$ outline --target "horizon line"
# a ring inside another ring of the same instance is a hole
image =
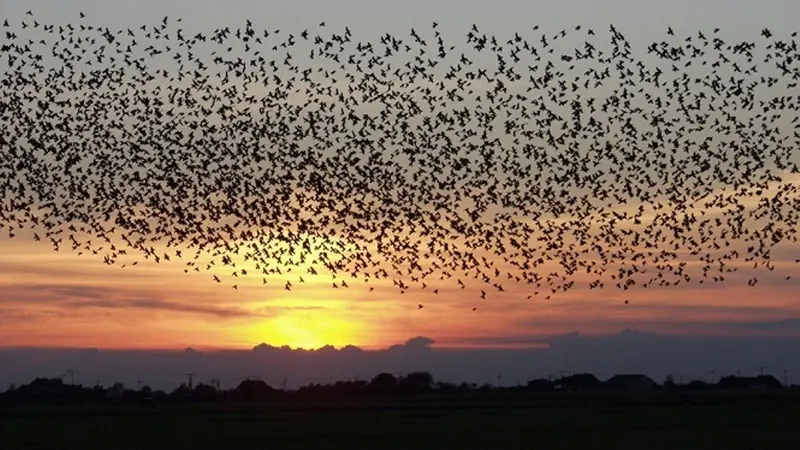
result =
[[[400,342],[385,345],[351,344],[336,345],[328,344],[317,347],[308,347],[273,344],[262,342],[247,346],[212,346],[204,345],[198,346],[188,345],[183,347],[171,346],[142,346],[130,347],[110,346],[106,347],[69,345],[11,345],[7,346],[0,344],[0,351],[9,350],[42,350],[97,351],[154,352],[185,352],[190,351],[211,353],[216,352],[254,352],[260,347],[278,350],[313,352],[328,349],[342,351],[351,348],[366,352],[378,352],[409,346],[419,348],[454,351],[527,350],[539,350],[551,348],[553,343],[564,338],[606,338],[633,334],[644,336],[666,338],[701,338],[722,339],[761,338],[765,339],[774,338],[800,339],[798,335],[768,333],[750,334],[715,334],[699,333],[695,334],[677,333],[659,333],[631,328],[625,328],[615,332],[583,332],[577,331],[541,336],[521,336],[518,341],[513,341],[511,336],[507,342],[484,343],[480,342],[457,343],[446,339],[441,342],[429,337],[417,335]],[[415,345],[415,340],[422,340],[419,344]]]

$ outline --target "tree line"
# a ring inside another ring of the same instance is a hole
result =
[[[794,389],[798,386],[785,386],[771,375],[761,375],[753,377],[725,376],[714,382],[695,380],[685,383],[679,383],[670,375],[660,384],[643,375],[617,375],[603,382],[590,373],[568,375],[556,379],[546,378],[533,379],[524,384],[502,387],[489,384],[455,383],[435,380],[432,374],[426,371],[419,371],[397,376],[390,373],[381,373],[369,380],[342,380],[331,383],[312,383],[293,390],[276,388],[257,377],[246,377],[233,388],[221,389],[218,382],[183,383],[170,392],[155,390],[146,385],[131,389],[119,383],[106,387],[100,385],[88,386],[66,382],[61,378],[37,378],[29,383],[18,386],[11,386],[0,395],[0,403],[87,403],[105,401],[136,401],[143,402],[166,401],[255,401],[296,399],[301,400],[326,400],[348,398],[391,397],[409,397],[434,394],[463,395],[473,393],[502,392],[510,394],[574,392],[613,392],[759,390]]]

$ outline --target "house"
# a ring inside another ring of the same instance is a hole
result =
[[[563,377],[554,381],[553,385],[555,390],[563,390],[576,391],[596,389],[602,384],[600,382],[594,375],[587,373],[576,374]]]
[[[647,376],[642,374],[620,374],[612,377],[605,382],[605,386],[616,390],[632,392],[642,392],[655,390],[657,386],[657,383]]]
[[[780,388],[782,385],[773,375],[759,375],[754,377],[748,377],[728,376],[720,379],[717,384],[718,387],[724,389],[767,389]]]
[[[124,394],[125,389],[123,384],[117,381],[114,385],[106,389],[105,394],[107,398],[122,398]]]

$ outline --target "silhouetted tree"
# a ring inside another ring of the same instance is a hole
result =
[[[380,394],[388,394],[396,391],[399,383],[397,378],[392,374],[384,372],[377,375],[370,382],[368,388],[370,392]]]
[[[170,395],[174,397],[182,397],[186,398],[190,396],[191,395],[191,391],[186,383],[181,383]]]
[[[200,383],[194,389],[191,395],[193,399],[207,401],[212,400],[216,397],[217,393],[216,388],[208,384]]]
[[[269,398],[275,394],[275,389],[262,380],[250,379],[245,379],[239,384],[235,390],[236,397],[243,399],[251,400],[264,399]]]
[[[677,389],[677,384],[676,384],[674,375],[670,374],[668,374],[665,378],[665,379],[663,383],[663,387],[664,389],[669,391],[673,391]]]
[[[459,390],[459,386],[457,384],[448,382],[440,381],[435,383],[435,385],[439,391],[448,393],[455,392]]]
[[[418,371],[407,374],[399,382],[399,386],[402,392],[414,394],[428,392],[432,389],[433,383],[433,377],[428,371]]]
[[[365,380],[360,380],[354,381],[348,380],[346,381],[338,381],[333,384],[332,388],[333,392],[339,395],[353,395],[358,394],[362,392],[367,388],[368,384]]]
[[[705,390],[709,388],[710,386],[708,383],[702,380],[693,380],[686,385],[686,388],[690,390]]]
[[[530,390],[540,392],[553,391],[553,384],[550,380],[543,378],[539,378],[537,379],[531,380],[527,382],[527,389]]]
[[[138,392],[140,397],[144,398],[153,396],[153,392],[151,387],[148,385],[144,385]]]

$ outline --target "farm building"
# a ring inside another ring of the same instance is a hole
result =
[[[657,388],[657,383],[647,376],[642,374],[621,374],[619,375],[615,375],[605,382],[606,386],[616,390],[642,392],[643,391],[651,391]]]

